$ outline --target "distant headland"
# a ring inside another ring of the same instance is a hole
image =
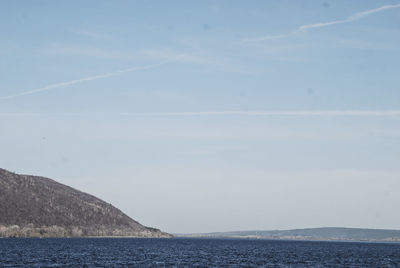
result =
[[[157,229],[144,226],[131,218],[113,206],[93,196],[47,178],[35,176],[21,175],[0,169],[0,237],[154,237],[159,238],[173,236]]]
[[[320,228],[295,229],[291,230],[275,230],[265,231],[261,230],[253,231],[216,232],[212,233],[186,234],[175,234],[179,237],[192,237],[215,238],[237,238],[260,239],[298,240],[344,241],[358,241],[381,242],[400,242],[400,230],[377,229],[330,227],[324,227]]]

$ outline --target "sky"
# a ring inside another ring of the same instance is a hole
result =
[[[18,173],[45,176],[99,197],[119,208],[140,223],[174,233],[282,229],[332,226],[399,229],[400,177],[400,69],[400,1],[385,0],[283,1],[122,1],[18,1],[4,0],[0,5],[0,167]]]

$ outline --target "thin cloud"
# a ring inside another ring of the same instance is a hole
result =
[[[400,116],[400,110],[313,110],[302,110],[298,111],[216,111],[194,112],[168,112],[146,113],[135,112],[133,113],[129,112],[109,113],[0,113],[0,116],[133,116],[138,117],[145,116],[289,116],[298,117],[296,116],[305,117],[315,116],[330,117],[348,116],[367,117],[395,117]]]
[[[152,59],[167,60],[179,57],[179,62],[184,63],[200,65],[205,65],[210,66],[220,71],[226,72],[239,73],[250,74],[256,72],[248,68],[239,66],[227,58],[203,55],[194,53],[188,53],[176,52],[172,50],[144,50],[140,53]]]
[[[45,54],[56,55],[68,55],[90,57],[115,60],[122,60],[126,61],[143,60],[172,61],[176,61],[182,63],[211,66],[219,71],[237,73],[246,73],[244,74],[254,73],[255,71],[248,68],[242,67],[228,59],[220,56],[213,56],[201,54],[194,52],[188,52],[176,51],[169,49],[146,49],[132,53],[126,50],[125,52],[108,50],[96,47],[86,47],[71,45],[66,46],[53,46],[45,48],[41,51]]]
[[[158,113],[121,113],[118,115],[147,116],[229,116],[233,115],[244,116],[400,116],[400,110],[322,110],[320,111],[226,111],[192,112],[180,112]]]
[[[113,37],[109,34],[108,34],[101,32],[90,31],[85,29],[78,29],[76,30],[72,30],[70,31],[81,36],[88,37],[88,38],[103,39],[110,39]]]
[[[140,58],[136,56],[128,55],[127,53],[123,53],[119,52],[106,50],[96,47],[85,47],[73,45],[62,46],[54,45],[53,46],[47,47],[41,50],[44,54],[57,55],[66,55],[71,56],[69,55],[76,56],[93,57],[106,59],[127,60],[136,60]]]
[[[142,70],[146,70],[155,68],[165,64],[172,61],[167,61],[151,65],[130,68],[104,74],[73,80],[65,82],[57,83],[53,84],[43,87],[30,90],[15,94],[0,97],[0,100],[11,99],[23,96],[40,93],[41,92],[53,90],[59,88],[65,87],[84,82],[97,80],[114,76],[120,75],[131,72]]]
[[[299,32],[297,31],[295,31],[290,33],[278,35],[273,35],[265,36],[257,38],[251,39],[245,39],[240,42],[242,43],[254,42],[261,41],[273,40],[282,39],[288,37],[297,33]]]
[[[356,21],[370,15],[387,10],[398,8],[400,8],[400,4],[395,4],[393,5],[388,5],[382,6],[378,8],[368,10],[356,13],[344,19],[340,20],[310,24],[300,26],[297,30],[287,34],[265,36],[253,39],[248,39],[242,40],[242,43],[251,42],[270,40],[279,39],[285,38],[298,33],[306,31],[310,29],[319,28],[325,27],[338,24],[343,24],[351,22]]]

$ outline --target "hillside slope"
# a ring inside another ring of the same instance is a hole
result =
[[[50,179],[36,176],[20,175],[0,169],[0,237],[76,237],[99,236],[157,237],[170,237],[170,235],[153,228],[145,227],[111,205],[93,196],[74,189]]]

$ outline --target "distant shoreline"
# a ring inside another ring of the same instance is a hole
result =
[[[293,241],[302,242],[300,241],[309,242],[340,242],[347,243],[345,242],[352,243],[350,242],[361,243],[387,243],[400,244],[400,240],[364,240],[346,239],[348,240],[342,239],[312,239],[302,238],[296,239],[272,237],[259,237],[227,236],[193,236],[177,235],[175,234],[173,238],[178,238],[184,239],[182,238],[191,239],[222,239],[245,240],[258,240],[281,241]]]
[[[347,239],[349,240],[329,239],[296,239],[264,237],[258,237],[260,238],[252,237],[227,237],[218,236],[220,237],[202,236],[191,236],[175,235],[172,237],[129,237],[121,236],[119,237],[115,236],[93,237],[0,237],[0,240],[4,239],[5,240],[9,239],[14,240],[23,240],[25,239],[30,240],[39,239],[50,240],[63,239],[67,240],[72,239],[78,239],[82,240],[87,239],[94,239],[98,240],[105,239],[136,239],[145,240],[149,239],[153,240],[180,239],[184,239],[203,240],[201,239],[210,240],[225,240],[262,241],[271,241],[294,242],[323,242],[330,243],[328,242],[337,243],[359,243],[382,244],[400,244],[400,240],[388,241],[390,240],[355,240]]]
[[[240,231],[226,232],[204,233],[173,234],[175,237],[198,238],[219,238],[242,239],[255,239],[278,240],[303,241],[318,241],[367,242],[400,243],[400,230],[355,228],[335,227],[322,227],[318,228],[295,229],[289,230],[268,230],[264,231],[260,230],[254,231]]]

